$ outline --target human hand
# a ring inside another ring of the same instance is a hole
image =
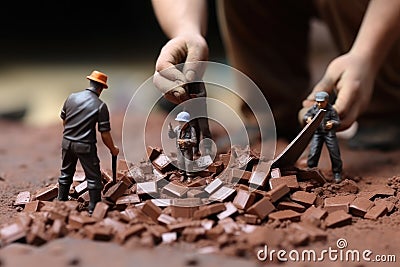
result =
[[[117,156],[119,153],[119,148],[116,146],[114,146],[110,151],[113,156]]]
[[[317,83],[312,92],[303,103],[304,110],[307,109],[315,103],[315,93],[321,91],[325,91],[330,94],[336,91],[337,97],[334,106],[341,120],[340,126],[338,130],[343,130],[349,128],[358,117],[368,106],[373,90],[373,86],[376,75],[376,71],[371,63],[361,57],[355,55],[348,53],[338,57],[330,63],[322,79]]]
[[[190,97],[182,86],[186,83],[201,78],[204,73],[204,63],[198,62],[208,60],[208,46],[204,38],[199,34],[183,34],[172,39],[164,45],[157,60],[155,69],[156,69],[153,81],[157,89],[161,91],[166,99],[173,103],[178,104],[190,98]],[[182,64],[177,67],[176,64]]]

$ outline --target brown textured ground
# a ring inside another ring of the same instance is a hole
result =
[[[188,246],[184,244],[176,244],[171,247],[163,245],[153,249],[130,249],[121,247],[111,243],[100,243],[65,238],[48,243],[42,247],[36,248],[18,244],[14,244],[0,250],[0,266],[22,266],[28,263],[33,266],[108,266],[112,262],[114,266],[133,266],[134,261],[136,266],[172,266],[219,266],[223,265],[236,266],[255,266],[259,264],[255,257],[244,259],[219,255],[199,255]],[[11,222],[19,214],[12,205],[18,192],[26,190],[32,192],[46,184],[55,182],[59,173],[61,124],[45,127],[36,127],[1,121],[0,126],[1,131],[0,152],[0,225]],[[396,210],[389,216],[382,217],[375,221],[353,218],[352,225],[328,230],[328,242],[317,242],[301,248],[321,250],[330,247],[334,248],[338,238],[346,238],[349,248],[362,250],[369,249],[375,254],[394,254],[399,259],[400,237],[399,229],[400,221],[400,214],[397,203]],[[342,151],[345,171],[346,175],[356,180],[360,190],[379,184],[387,184],[389,178],[400,175],[400,151],[385,152],[373,151],[352,151],[342,144]],[[112,121],[115,129],[113,134],[118,144],[121,148],[121,134],[119,130],[122,122],[122,116],[114,115]],[[99,154],[104,168],[110,168],[108,151],[100,143]],[[365,262],[348,263],[344,262],[326,262],[331,266],[367,266]],[[320,166],[323,171],[328,171],[330,167],[326,151],[324,150]],[[277,151],[282,150],[287,144],[279,140]],[[382,266],[398,266],[394,263],[382,263]],[[308,263],[296,263],[300,266],[308,266]],[[47,264],[42,264],[44,256]],[[378,263],[370,263],[371,267]],[[166,256],[171,260],[165,261]]]

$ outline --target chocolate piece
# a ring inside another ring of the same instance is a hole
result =
[[[236,190],[235,189],[224,186],[223,186],[216,191],[216,192],[209,196],[209,201],[217,201],[221,202],[230,201],[234,196],[236,192]]]
[[[104,219],[106,215],[109,208],[109,207],[110,206],[103,202],[98,202],[96,205],[94,210],[92,214],[92,218],[94,218],[98,220]]]
[[[220,220],[222,220],[231,216],[237,213],[237,208],[231,203],[233,202],[226,202],[225,205],[225,210],[218,214],[217,213],[217,218]]]
[[[202,205],[202,202],[200,198],[185,198],[183,199],[173,199],[172,204],[172,205],[177,206],[182,206],[189,207],[198,206]]]
[[[325,220],[326,226],[330,228],[339,227],[351,224],[352,220],[352,216],[346,213],[346,212],[342,210],[339,210],[329,213]]]
[[[114,185],[104,194],[104,198],[114,203],[116,202],[118,198],[122,196],[128,187],[123,181],[119,181]]]
[[[271,179],[272,178],[277,178],[281,177],[281,172],[279,168],[272,168],[270,172]]]
[[[42,206],[44,206],[44,205],[41,201],[37,200],[29,202],[25,205],[24,211],[30,213],[36,212],[39,211]]]
[[[141,183],[137,183],[137,193],[140,197],[149,196],[153,196],[159,193],[158,192],[158,191],[156,182],[145,182]]]
[[[187,197],[190,198],[204,198],[208,197],[208,195],[204,190],[194,189],[190,189],[187,193]]]
[[[225,233],[229,234],[233,234],[240,229],[238,225],[232,218],[229,217],[222,220],[219,220],[218,223],[220,225],[223,227]]]
[[[50,236],[46,234],[45,229],[45,223],[38,220],[35,222],[34,222],[27,234],[26,237],[26,239],[27,243],[32,245],[39,246],[49,241],[50,237]]]
[[[294,201],[299,203],[308,207],[309,206],[313,205],[316,199],[316,194],[302,191],[297,191],[292,194],[291,194],[290,198]]]
[[[85,192],[78,197],[77,201],[83,203],[87,203],[91,200],[90,199],[89,191],[87,191]]]
[[[127,229],[127,225],[115,219],[114,219],[107,217],[102,222],[103,225],[106,226],[111,227],[113,233],[116,233],[117,235],[122,232],[126,230]]]
[[[184,186],[180,186],[172,182],[171,182],[165,186],[162,191],[164,193],[170,196],[180,198],[185,197],[186,194],[189,189],[188,187]]]
[[[153,173],[153,165],[147,162],[143,163],[141,163],[139,167],[142,171],[144,175]]]
[[[270,213],[268,216],[270,219],[282,221],[286,220],[295,221],[299,221],[300,219],[301,214],[292,210],[280,210],[282,211],[278,211]]]
[[[202,177],[199,176],[195,178],[191,183],[187,184],[187,187],[202,187],[207,185],[206,179],[205,179]]]
[[[84,227],[85,232],[88,238],[92,240],[106,241],[110,240],[112,235],[111,231],[112,231],[110,227],[106,227],[98,225],[89,225]]]
[[[94,224],[96,221],[96,219],[94,218],[89,217],[81,215],[77,215],[71,214],[70,216],[69,214],[68,223],[69,227],[73,229],[79,229],[86,225],[90,224]]]
[[[244,210],[250,207],[255,201],[255,194],[251,192],[239,189],[238,188],[236,196],[233,201],[233,204],[240,209],[244,209]]]
[[[191,206],[193,207],[187,206],[171,206],[171,216],[173,216],[175,218],[192,218],[195,212],[196,211],[198,210],[198,206]]]
[[[284,176],[277,178],[271,178],[269,181],[270,188],[273,189],[277,187],[278,185],[282,184],[286,184],[291,190],[295,190],[299,188],[299,183],[298,183],[296,175],[291,175],[289,176]]]
[[[282,201],[278,203],[277,209],[282,210],[292,210],[298,212],[304,212],[305,208],[304,206],[298,203],[297,203],[290,201]]]
[[[290,192],[290,191],[289,187],[285,184],[280,184],[282,185],[279,185],[273,189],[272,189],[266,193],[266,196],[268,196],[272,202],[275,202]]]
[[[117,205],[126,205],[140,203],[140,199],[138,195],[136,194],[131,194],[123,196],[122,196],[117,199],[116,204]]]
[[[248,184],[250,179],[252,175],[252,172],[246,171],[239,169],[231,169],[231,175],[232,179],[231,182],[233,183]]]
[[[330,213],[338,210],[342,210],[346,212],[347,214],[349,211],[349,207],[350,203],[357,197],[354,195],[347,195],[345,196],[338,196],[327,198],[324,201],[324,209],[328,211],[328,213]]]
[[[210,195],[217,191],[217,190],[223,186],[223,182],[218,178],[217,178],[210,183],[210,184],[205,187],[204,191],[208,193]]]
[[[154,161],[162,152],[162,149],[157,147],[155,147],[147,146],[146,151],[147,149],[147,154],[150,161]]]
[[[262,199],[251,206],[249,208],[247,211],[249,214],[253,214],[258,216],[261,220],[265,219],[271,212],[275,210],[275,208],[271,202],[269,198],[264,197]]]
[[[259,224],[260,222],[260,220],[257,215],[251,214],[244,214],[236,217],[237,222],[238,221],[241,221],[247,224]]]
[[[303,213],[301,217],[302,221],[306,221],[314,223],[317,220],[319,225],[319,221],[323,219],[327,216],[328,212],[325,210],[319,207],[314,207],[316,206],[312,205]]]
[[[217,174],[217,175],[223,171],[224,167],[223,162],[221,161],[217,161],[209,165],[207,169],[211,172]]]
[[[14,203],[15,206],[24,205],[28,203],[29,202],[30,202],[31,195],[29,191],[23,191],[25,192],[21,192],[18,194]]]
[[[123,243],[127,240],[133,236],[138,236],[146,230],[145,226],[141,224],[136,224],[131,226],[121,231],[117,232],[116,238],[118,242]]]
[[[13,223],[0,229],[0,238],[2,246],[8,244],[9,244],[18,240],[26,237],[26,230],[21,224],[17,223]]]
[[[231,159],[231,154],[220,154],[219,156],[219,160],[223,162],[224,166],[228,167],[229,163]]]
[[[194,213],[193,218],[196,219],[200,219],[216,214],[226,210],[225,204],[223,203],[215,203],[213,204],[202,206],[197,210]]]
[[[253,171],[249,181],[250,187],[255,188],[263,188],[265,185],[268,179],[268,174],[262,171]]]
[[[162,243],[168,244],[173,242],[177,240],[177,233],[175,232],[166,232],[168,233],[163,233],[162,236]]]
[[[201,168],[207,168],[211,163],[212,165],[213,161],[211,157],[212,156],[206,155],[201,157],[196,160],[195,161],[198,167]]]
[[[383,216],[388,212],[388,210],[387,206],[383,203],[382,202],[378,204],[376,204],[365,213],[364,218],[366,219],[375,220],[379,219],[377,218]]]
[[[201,221],[197,220],[186,220],[178,223],[167,225],[167,228],[171,231],[178,231],[178,232],[183,230],[184,229],[188,227],[196,227],[201,225]]]
[[[169,215],[165,214],[160,214],[160,215],[157,219],[157,221],[166,225],[167,225],[171,224],[176,223],[177,220],[173,217]]]
[[[161,207],[167,207],[171,205],[172,205],[172,199],[151,199],[151,200],[156,206]]]
[[[390,213],[394,210],[395,204],[393,202],[385,200],[386,199],[377,199],[374,201],[375,205],[379,205],[382,204],[386,205],[388,210],[387,209],[388,213]]]
[[[153,165],[158,169],[163,172],[165,172],[172,169],[173,165],[172,166],[172,162],[169,158],[169,157],[163,154],[160,154],[156,159],[152,161]]]
[[[144,213],[153,219],[153,221],[157,223],[157,219],[160,215],[162,212],[161,208],[160,208],[153,203],[152,201],[148,200],[147,200],[142,208],[142,212]]]
[[[311,139],[324,117],[326,111],[321,109],[314,117],[310,123],[307,123],[300,133],[296,137],[274,160],[272,165],[275,169],[277,167],[281,168],[294,166],[298,159],[304,151],[308,145]]]
[[[47,187],[41,189],[35,193],[33,198],[31,199],[34,200],[50,201],[52,200],[58,196],[58,184],[54,184],[56,185],[51,185]]]
[[[196,241],[207,232],[206,231],[203,227],[188,227],[183,230],[182,235],[185,241],[188,242],[194,242]]]
[[[50,229],[50,235],[52,239],[62,237],[67,235],[68,233],[68,231],[66,227],[66,223],[64,221],[60,220],[55,220],[52,225]]]
[[[82,194],[88,190],[87,183],[87,181],[85,181],[74,187],[75,192],[78,196]]]
[[[366,198],[362,197],[357,197],[357,198],[353,200],[349,207],[352,214],[356,216],[363,217],[367,212],[374,204],[373,202]]]
[[[315,226],[308,223],[302,222],[298,222],[300,223],[293,223],[288,227],[301,231],[299,232],[303,232],[307,233],[310,239],[310,241],[325,241],[327,238],[327,233],[324,231]]]

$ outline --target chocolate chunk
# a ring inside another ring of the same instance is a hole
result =
[[[177,233],[175,232],[166,232],[168,233],[163,233],[162,236],[162,243],[168,244],[173,242],[177,240]]]
[[[186,194],[189,189],[189,188],[185,186],[181,186],[176,184],[172,182],[171,182],[165,186],[164,187],[162,191],[165,194],[170,196],[175,197],[181,198],[186,196]]]
[[[302,191],[297,191],[292,194],[291,194],[290,198],[294,201],[299,203],[308,207],[309,206],[313,205],[316,199],[316,194]]]
[[[327,233],[324,231],[315,226],[305,222],[300,222],[298,223],[292,223],[289,227],[293,229],[300,230],[298,231],[307,233],[311,241],[325,241],[327,238]]]
[[[21,224],[17,223],[13,223],[0,229],[0,236],[1,244],[4,245],[9,244],[18,240],[22,239],[26,237],[26,230]]]
[[[271,179],[272,178],[277,178],[281,177],[281,172],[279,168],[272,168],[270,172]]]
[[[238,188],[236,196],[233,201],[233,204],[240,209],[244,209],[245,210],[251,206],[255,201],[255,194],[251,192],[239,189]]]
[[[375,204],[373,207],[368,210],[364,216],[365,219],[377,220],[380,217],[385,215],[388,211],[388,210],[387,206],[383,203],[378,203],[380,204]]]
[[[92,218],[94,218],[98,220],[104,219],[106,215],[109,208],[109,207],[110,206],[103,202],[98,202],[96,205],[94,210],[92,214]]]
[[[236,191],[235,189],[224,186],[223,186],[220,188],[215,192],[211,195],[209,197],[209,201],[216,201],[223,202],[232,200],[235,195]]]
[[[231,181],[232,183],[249,184],[249,181],[252,175],[252,172],[246,171],[239,169],[231,169]]]
[[[268,180],[268,174],[262,171],[253,171],[249,181],[250,187],[255,188],[263,188]]]
[[[18,194],[14,203],[15,206],[24,205],[28,203],[29,202],[30,202],[31,195],[29,191],[23,191],[25,192],[21,192]]]
[[[317,223],[319,226],[320,221],[326,217],[328,213],[327,211],[319,207],[314,207],[316,206],[312,205],[303,213],[301,217],[302,221],[305,221],[313,223],[316,221],[319,223]]]
[[[282,185],[279,185],[273,189],[272,189],[266,193],[266,196],[268,196],[272,202],[275,202],[280,199],[284,196],[290,192],[290,191],[289,187],[285,184],[280,184]]]
[[[339,227],[351,224],[352,220],[352,216],[342,210],[339,210],[329,213],[325,220],[326,226],[330,228]]]
[[[211,172],[217,174],[217,175],[223,171],[224,167],[223,162],[221,161],[217,161],[213,163],[208,166],[207,169]]]
[[[277,178],[271,178],[269,181],[270,188],[273,189],[277,187],[278,185],[282,184],[286,184],[291,190],[295,190],[299,188],[299,183],[298,183],[296,175],[290,175],[288,176],[284,176]]]
[[[151,197],[158,194],[158,191],[156,182],[144,182],[140,183],[137,183],[137,193],[141,198],[146,196],[150,196]]]
[[[159,214],[161,215],[157,218],[158,222],[162,223],[166,225],[167,225],[171,224],[176,223],[177,220],[173,217],[169,215],[165,214]]]
[[[270,219],[282,221],[286,220],[295,221],[299,221],[300,219],[301,214],[292,210],[280,210],[282,211],[278,211],[270,213],[268,216]]]
[[[152,161],[153,165],[158,169],[163,172],[165,172],[171,170],[172,170],[173,164],[172,166],[172,162],[169,158],[169,157],[163,154],[160,154],[156,159]]]
[[[58,184],[54,184],[56,185],[51,185],[47,187],[41,189],[37,191],[32,199],[33,200],[51,201],[52,200],[58,196]]]
[[[183,239],[187,242],[194,242],[198,240],[201,236],[205,235],[206,231],[203,227],[188,227],[184,229],[182,233]]]
[[[244,214],[236,217],[237,222],[238,221],[241,221],[247,224],[259,224],[260,222],[260,220],[257,215],[251,214]]]
[[[127,240],[133,236],[138,236],[146,230],[145,226],[141,224],[136,224],[131,226],[121,231],[117,232],[116,238],[119,243],[123,243]]]
[[[84,227],[85,232],[88,238],[92,240],[107,241],[111,240],[112,234],[111,232],[113,230],[109,227],[102,226],[98,225],[88,225]]]
[[[30,213],[39,211],[42,206],[44,206],[44,205],[41,201],[37,200],[29,202],[25,205],[24,211]]]
[[[82,194],[88,190],[88,186],[87,181],[85,181],[74,187],[75,192],[78,196]]]
[[[218,178],[217,178],[210,183],[210,184],[205,187],[204,191],[208,193],[210,195],[217,191],[217,190],[223,186],[223,182]]]
[[[162,212],[161,208],[160,208],[153,203],[152,201],[148,200],[147,200],[142,208],[142,212],[144,213],[153,219],[153,221],[157,223],[158,222],[157,219],[160,215]]]
[[[128,187],[123,181],[119,181],[114,185],[104,194],[104,198],[114,203],[116,202],[118,198],[122,196]]]
[[[96,219],[94,218],[89,217],[81,215],[77,215],[71,214],[68,218],[68,224],[70,228],[75,229],[79,229],[86,225],[90,224],[94,224],[96,221]]]
[[[194,212],[193,218],[196,219],[200,219],[205,218],[212,215],[219,213],[225,210],[226,210],[225,204],[223,203],[216,203],[208,205],[202,206],[198,209],[198,210]]]
[[[366,198],[362,197],[358,197],[352,201],[349,207],[350,209],[350,213],[356,216],[363,217],[367,212],[374,204],[373,202]]]
[[[154,161],[162,152],[162,149],[157,147],[155,147],[147,146],[146,151],[147,149],[147,154],[150,161]]]
[[[233,215],[236,213],[237,213],[237,208],[231,202],[228,202],[224,203],[226,209],[217,215],[217,218],[220,220],[224,219]]]
[[[307,170],[299,170],[298,174],[297,172],[297,177],[301,180],[312,180],[317,182],[321,184],[323,184],[327,182],[326,179],[322,173],[319,168],[315,167]]]
[[[136,194],[128,194],[130,195],[125,195],[118,198],[116,202],[116,205],[126,205],[139,203],[141,202],[139,196]]]
[[[197,167],[202,168],[206,168],[213,163],[213,161],[210,155],[205,155],[207,156],[202,156],[200,157],[196,160],[195,161],[197,165]]]
[[[208,197],[208,195],[204,190],[196,189],[190,189],[187,193],[187,197],[190,198],[204,198]]]
[[[330,213],[338,210],[342,210],[346,212],[347,214],[349,211],[349,207],[350,203],[357,197],[354,195],[348,195],[344,196],[338,196],[326,198],[324,201],[324,209],[328,211]]]
[[[271,212],[275,210],[275,208],[271,202],[269,198],[264,197],[259,201],[255,203],[252,206],[251,205],[247,211],[249,214],[253,214],[258,216],[261,220],[265,219]]]
[[[278,203],[277,209],[282,210],[292,210],[298,212],[303,212],[305,209],[306,208],[302,205],[301,204],[290,201],[282,201]]]

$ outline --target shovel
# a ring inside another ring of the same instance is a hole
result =
[[[117,156],[112,155],[112,172],[113,184],[116,184],[117,170]]]

